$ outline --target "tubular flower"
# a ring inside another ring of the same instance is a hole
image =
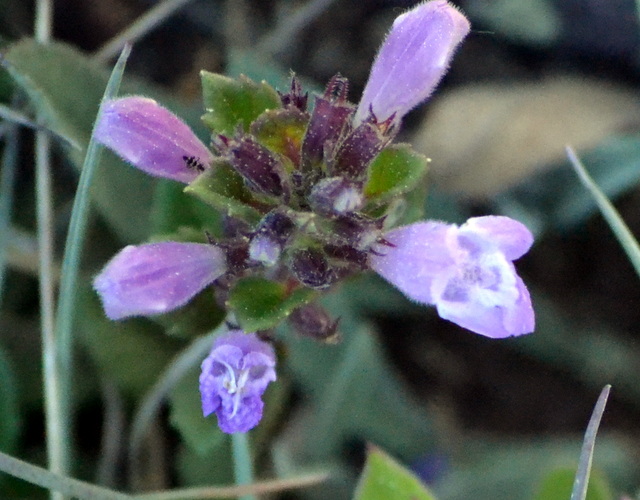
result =
[[[212,163],[213,155],[182,120],[152,99],[138,96],[131,96],[106,102],[103,106],[95,134],[98,141],[111,149],[124,159],[140,169],[151,175],[170,179],[185,183],[191,182]]]
[[[411,299],[421,303],[435,305],[440,316],[474,332],[493,338],[499,338],[530,333],[534,328],[534,315],[528,290],[516,272],[512,262],[528,251],[533,241],[533,236],[524,225],[507,217],[489,216],[470,219],[460,227],[433,221],[416,223],[389,231],[384,236],[386,245],[370,256],[370,267],[398,288]]]
[[[226,433],[246,432],[256,426],[262,417],[264,403],[261,398],[269,383],[276,380],[275,363],[275,353],[270,344],[261,340],[253,333],[247,334],[240,330],[233,330],[217,339],[210,353],[201,365],[200,388],[204,417],[216,412],[220,429]]]
[[[395,116],[395,120],[399,120],[413,108],[428,98],[446,71],[456,48],[470,30],[469,22],[459,11],[445,0],[433,0],[420,4],[397,18],[377,55],[355,116],[355,122],[360,123],[368,117],[371,111],[380,122]]]
[[[226,272],[226,257],[222,250],[212,245],[192,243],[161,242],[137,246],[130,245],[121,250],[107,265],[94,280],[94,287],[101,298],[106,315],[113,321],[133,316],[162,314],[182,306],[208,285]]]

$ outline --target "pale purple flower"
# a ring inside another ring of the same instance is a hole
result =
[[[246,432],[256,426],[262,417],[264,403],[261,398],[269,383],[276,380],[275,365],[276,361],[274,351],[270,344],[261,340],[253,333],[247,334],[240,330],[233,330],[217,339],[210,353],[201,365],[200,388],[204,417],[216,412],[220,429],[226,433]]]
[[[432,221],[416,223],[388,231],[383,237],[390,245],[379,245],[370,257],[371,268],[402,291],[408,298],[421,303],[435,305],[440,316],[474,332],[493,338],[499,338],[530,333],[534,328],[534,314],[529,293],[516,271],[512,262],[527,252],[533,242],[533,236],[525,226],[511,218],[500,216],[471,218],[461,226]]]
[[[190,183],[206,168],[210,165],[214,156],[182,120],[152,99],[139,96],[131,96],[108,101],[103,106],[95,134],[98,141],[111,149],[124,159],[150,175],[171,179],[184,183]]]
[[[355,122],[359,123],[368,117],[371,109],[380,123],[395,115],[396,122],[413,108],[428,98],[446,71],[456,48],[471,29],[468,20],[454,7],[445,0],[434,0],[422,3],[400,16],[396,19],[375,60],[355,116]]]
[[[124,248],[114,257],[94,280],[94,287],[101,298],[106,315],[113,320],[117,320],[132,316],[145,316],[165,313],[182,306],[207,286],[227,271],[224,251],[215,246],[207,244],[171,242],[161,242],[136,246],[131,245]]]

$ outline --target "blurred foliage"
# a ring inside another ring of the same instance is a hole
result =
[[[440,366],[450,366],[440,339],[449,331],[430,328],[427,314],[373,275],[356,279],[322,300],[326,308],[341,319],[342,344],[325,347],[287,331],[278,331],[282,385],[269,398],[264,426],[254,432],[259,476],[289,476],[307,468],[328,465],[335,472],[328,483],[296,494],[296,498],[350,499],[364,460],[365,443],[374,443],[408,465],[427,453],[445,457],[430,479],[437,500],[567,499],[585,421],[576,421],[569,410],[607,382],[613,383],[612,415],[596,445],[595,468],[588,500],[610,500],[637,488],[640,478],[636,455],[640,409],[638,331],[623,328],[573,305],[590,290],[581,289],[583,276],[569,276],[571,293],[545,288],[539,275],[528,276],[539,320],[536,334],[499,343],[505,366],[532,359],[552,375],[540,380],[550,397],[536,416],[553,435],[532,436],[523,418],[515,436],[501,431],[511,414],[486,419],[480,408],[474,434],[463,427],[458,414],[468,402],[446,399],[457,393],[431,391],[421,372],[389,354],[423,349],[416,345],[397,346],[404,318],[420,322],[434,352],[416,352],[426,366],[431,356],[444,356]],[[457,105],[453,99],[446,105],[457,121],[446,123],[433,118],[420,128],[446,131],[445,148],[464,156],[462,176],[472,192],[491,186],[490,196],[470,197],[445,188],[442,176],[424,204],[423,158],[392,158],[399,167],[387,178],[374,170],[368,186],[370,198],[387,189],[403,192],[413,189],[409,206],[394,207],[402,221],[418,220],[425,208],[429,217],[458,222],[487,208],[523,221],[537,233],[537,247],[543,249],[557,234],[566,239],[591,231],[595,206],[566,162],[548,155],[552,147],[538,147],[533,138],[551,130],[554,141],[565,144],[570,121],[592,101],[604,102],[572,86],[578,108],[560,107],[551,125],[537,119],[550,113],[539,103],[549,88],[538,81],[562,70],[580,78],[586,73],[613,81],[637,99],[640,54],[633,2],[486,1],[461,1],[478,30],[456,60],[442,94],[476,78],[507,80],[507,86],[486,82],[490,102],[469,91]],[[168,30],[144,40],[133,51],[157,58],[137,65],[140,70],[174,61],[186,71],[226,69],[228,76],[244,74],[258,83],[264,79],[279,90],[287,89],[290,61],[297,60],[305,88],[323,88],[314,78],[339,71],[354,77],[356,94],[382,33],[402,2],[360,2],[344,0],[290,41],[287,54],[263,54],[239,43],[225,49],[220,32],[204,32],[195,4],[206,4],[210,24],[221,18],[221,2],[196,2],[186,15],[167,22]],[[183,187],[166,181],[155,182],[106,152],[97,174],[93,197],[100,220],[86,251],[92,265],[120,246],[153,238],[202,239],[205,230],[218,234],[223,220],[203,202],[219,209],[233,199],[235,213],[256,220],[237,179],[220,168],[200,198],[183,195]],[[82,371],[77,374],[83,408],[96,423],[103,393],[91,373],[115,382],[125,399],[125,419],[187,339],[201,334],[222,320],[217,309],[202,323],[193,322],[199,307],[210,307],[211,297],[202,295],[191,309],[157,320],[134,319],[116,323],[106,320],[89,284],[94,268],[87,268],[79,305],[78,340]],[[0,101],[7,103],[17,87],[29,98],[29,112],[45,115],[45,125],[78,145],[60,144],[64,160],[80,168],[108,71],[71,43],[55,43],[45,48],[29,39],[4,47],[8,34],[0,33],[7,72],[0,74]],[[12,267],[8,282],[12,297],[3,304],[0,343],[0,447],[37,461],[43,458],[35,280]],[[214,421],[200,416],[196,367],[170,392],[165,423],[175,429],[167,446],[173,480],[183,486],[233,483],[229,440],[218,431]],[[624,98],[606,119],[600,111],[591,121],[599,135],[587,144],[581,158],[602,189],[614,200],[631,199],[626,214],[636,221],[640,157],[637,111]],[[244,294],[261,300],[241,299],[237,320],[248,327],[271,328],[295,306],[310,299],[255,281],[235,288],[230,300]],[[122,91],[152,96],[184,118],[204,140],[209,134],[199,120],[206,108],[219,109],[221,96],[205,95],[205,105],[185,104],[193,95],[175,74],[166,76],[174,89],[129,77]],[[394,497],[371,484],[393,488],[393,481],[410,482],[419,498],[430,498],[406,470],[378,451],[369,454],[356,500]],[[637,310],[638,288],[630,269],[618,267],[606,276],[619,287],[619,294],[609,298]],[[261,32],[278,23],[276,3],[284,17],[292,2],[250,2],[249,16]],[[58,237],[64,232],[73,185],[58,186]],[[33,488],[11,480],[0,481],[1,498],[34,498]],[[249,118],[277,102],[272,87],[256,83],[264,92],[259,104],[249,102],[241,113]],[[20,209],[31,202],[29,153],[25,152],[20,179]],[[500,376],[490,381],[492,393],[508,403],[519,389]],[[431,144],[423,151],[444,174],[451,173],[447,157]],[[115,13],[136,13],[148,4],[104,1]],[[443,377],[482,363],[467,351]],[[84,451],[96,457],[99,426],[94,424],[92,437],[78,436]],[[3,1],[0,29],[7,29],[6,12],[22,13],[27,3]],[[70,2],[66,12],[96,20],[92,6]],[[207,123],[217,131],[230,131],[224,114],[210,115]],[[163,38],[199,45],[192,56],[179,44],[171,49]],[[533,93],[519,94],[512,77],[525,78]],[[562,50],[565,46],[578,47],[577,36],[588,62]],[[519,133],[502,156],[492,156],[512,133]],[[558,392],[553,379],[572,382],[571,394]],[[636,32],[612,29],[614,21],[635,24]],[[74,176],[58,164],[56,172],[60,183]],[[615,260],[609,255],[606,262],[592,261],[586,274]],[[596,80],[588,85],[604,95],[609,87]],[[81,21],[67,31],[91,31]],[[508,183],[512,171],[522,175],[516,184]],[[467,142],[463,129],[477,122]],[[609,29],[585,45],[600,29],[598,22]],[[482,159],[498,157],[502,169]],[[597,23],[579,24],[591,14]],[[616,70],[629,63],[625,77]],[[32,228],[32,219],[19,224]]]

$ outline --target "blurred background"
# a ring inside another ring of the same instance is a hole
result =
[[[636,494],[640,485],[640,281],[565,158],[564,147],[572,144],[597,182],[613,201],[635,234],[640,233],[640,4],[630,0],[462,0],[455,2],[472,21],[472,29],[434,97],[407,117],[400,138],[431,158],[426,216],[451,222],[489,213],[508,215],[527,224],[537,236],[534,247],[517,265],[531,291],[538,322],[536,334],[500,341],[480,337],[439,319],[433,310],[413,305],[373,275],[355,280],[325,299],[333,312],[342,317],[343,344],[327,347],[283,333],[286,365],[278,388],[270,392],[271,412],[253,437],[259,476],[288,475],[309,467],[331,465],[336,472],[328,483],[281,498],[349,498],[368,443],[375,443],[416,470],[443,500],[538,498],[546,476],[558,467],[575,467],[586,423],[601,387],[610,382],[613,388],[597,445],[595,467],[612,498]],[[201,69],[237,76],[242,73],[284,89],[292,69],[315,92],[337,71],[351,80],[350,99],[357,103],[376,50],[397,14],[417,3],[407,0],[192,0],[136,41],[126,71],[132,88],[147,89],[198,128]],[[119,488],[151,489],[231,482],[227,440],[215,430],[215,422],[198,418],[196,387],[183,381],[149,432],[140,464],[127,460],[125,438],[132,410],[168,360],[201,330],[170,328],[144,319],[112,324],[103,319],[88,288],[78,324],[76,442],[79,458],[77,476]],[[0,448],[39,464],[44,462],[32,133],[20,130],[9,227],[3,232],[3,287],[0,332]],[[158,3],[144,0],[56,0],[52,35],[59,44],[49,53],[23,44],[33,33],[34,5],[28,0],[0,0],[0,50],[23,54],[35,75],[62,73],[52,94],[79,116],[52,113],[52,128],[81,139],[89,134],[98,100],[84,110],[83,96],[100,96],[105,84],[91,89],[93,75],[106,75],[120,49],[106,44]],[[158,227],[153,180],[135,177],[145,188],[124,199],[112,196],[94,212],[85,260],[86,282],[120,246],[149,238]],[[60,258],[77,179],[77,159],[63,140],[54,149],[55,228]],[[4,71],[0,75],[1,102],[34,117],[34,97]],[[42,490],[0,476],[1,498],[44,498]]]

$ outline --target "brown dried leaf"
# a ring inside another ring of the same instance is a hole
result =
[[[433,159],[430,172],[433,180],[443,189],[457,192],[471,198],[487,198],[564,157],[564,146],[570,144],[577,150],[593,148],[604,138],[633,124],[637,127],[640,108],[640,100],[630,89],[607,82],[567,76],[555,76],[536,83],[527,83],[470,85],[449,93],[434,102],[429,114],[414,137],[415,148]]]

